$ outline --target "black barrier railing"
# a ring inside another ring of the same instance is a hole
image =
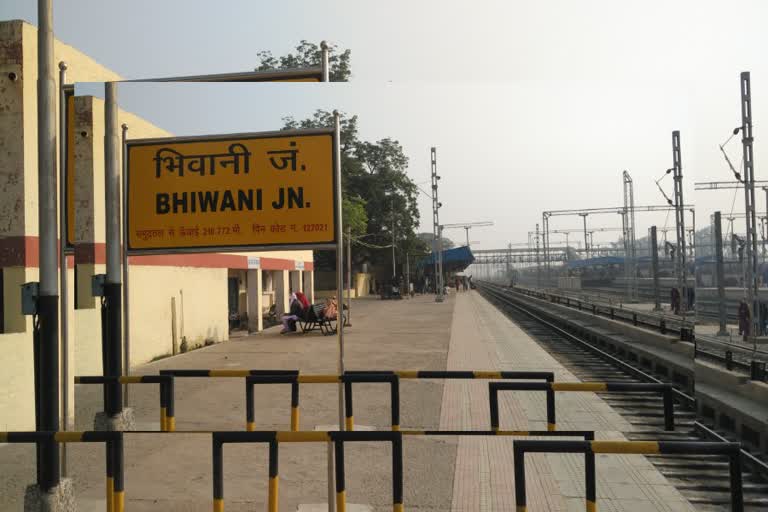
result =
[[[74,380],[75,384],[86,384],[105,385],[117,381],[121,384],[159,384],[160,416],[160,430],[164,432],[171,432],[175,431],[175,408],[174,377],[171,375],[146,375],[144,376],[76,376]]]
[[[467,379],[542,380],[550,383],[554,381],[554,372],[548,371],[468,371],[464,370],[448,371],[414,370],[367,370],[347,371],[341,376],[330,374],[300,375],[299,370],[261,370],[201,369],[168,369],[160,371],[160,375],[184,378],[251,378],[251,385],[246,380],[246,430],[255,428],[255,413],[253,403],[253,384],[276,384],[283,383],[292,385],[292,400],[291,430],[299,430],[299,394],[298,383],[345,383],[345,404],[347,430],[353,430],[354,426],[352,391],[352,382],[387,382],[391,383],[392,409],[392,430],[399,430],[399,384],[396,379]]]
[[[343,382],[345,389],[345,429],[353,432],[354,426],[352,383],[390,383],[391,430],[395,431],[399,430],[400,411],[399,386],[399,378],[393,374],[345,374],[341,376],[335,375],[297,375],[250,375],[246,377],[246,431],[255,431],[254,386],[258,384],[291,384],[291,431],[299,431],[299,384],[304,383],[334,383]]]
[[[663,399],[664,421],[664,428],[668,431],[674,431],[674,414],[673,389],[671,385],[666,383],[636,383],[614,382],[582,382],[568,383],[560,382],[556,383],[552,382],[489,382],[490,417],[492,429],[499,429],[498,391],[546,391],[546,407],[548,430],[556,430],[556,409],[555,392],[600,392],[637,393],[646,392],[660,393]]]
[[[124,469],[123,458],[124,454],[123,441],[123,433],[115,431],[86,431],[82,432],[70,431],[57,432],[37,431],[30,432],[0,432],[0,443],[33,443],[37,444],[45,442],[52,443],[105,443],[106,465],[106,506],[107,512],[124,512],[125,505],[124,486]]]
[[[671,441],[572,441],[547,440],[524,440],[515,442],[513,447],[516,509],[517,512],[527,512],[525,466],[525,453],[557,453],[610,454],[676,454],[699,455],[722,455],[729,458],[731,504],[733,512],[743,512],[744,508],[743,499],[742,474],[739,443]],[[585,494],[586,508],[587,512],[596,512],[596,475],[594,466],[585,470],[588,483]]]
[[[398,432],[305,432],[256,431],[252,432],[212,432],[213,460],[213,512],[224,512],[224,475],[223,445],[229,443],[267,443],[269,447],[269,467],[268,512],[278,512],[279,503],[278,482],[279,476],[278,467],[279,443],[330,442],[334,443],[336,492],[336,500],[337,510],[344,511],[346,506],[344,444],[350,442],[392,442],[393,512],[403,512],[403,474],[402,435]]]

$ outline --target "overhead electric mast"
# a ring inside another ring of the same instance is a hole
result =
[[[469,235],[469,230],[474,227],[494,226],[494,223],[489,221],[480,221],[476,222],[459,223],[449,224],[443,224],[441,229],[446,229],[461,228],[465,229],[466,235],[466,246],[469,247],[470,246]]]

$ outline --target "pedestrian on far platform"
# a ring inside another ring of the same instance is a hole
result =
[[[741,300],[738,309],[738,321],[739,335],[742,335],[744,341],[748,341],[747,340],[750,334],[751,329],[750,314],[749,308],[745,300]]]

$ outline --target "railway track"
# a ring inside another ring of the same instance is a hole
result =
[[[654,382],[665,381],[649,374],[599,349],[548,321],[527,307],[521,300],[498,286],[487,283],[478,283],[478,289],[486,298],[499,308],[560,362],[583,381]],[[623,434],[630,440],[675,440],[680,441],[733,440],[728,433],[719,433],[697,421],[694,399],[679,389],[674,382],[669,382],[675,386],[675,431],[664,431],[662,406],[657,395],[631,395],[603,392],[598,394],[633,425],[634,430]],[[704,511],[716,511],[731,510],[730,504],[728,463],[722,457],[713,456],[672,455],[648,455],[649,461],[698,509]],[[743,484],[745,511],[768,510],[768,465],[744,449],[741,454],[744,465]]]

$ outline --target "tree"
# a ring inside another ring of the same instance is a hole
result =
[[[421,240],[431,249],[434,237],[433,233],[429,232],[422,232],[417,235],[420,240]],[[442,246],[443,250],[450,249],[455,247],[455,243],[450,239],[443,237],[442,240]]]
[[[271,51],[259,51],[257,55],[260,62],[256,70],[261,71],[317,67],[321,66],[321,50],[318,44],[302,40],[295,49],[295,53],[291,53],[277,58],[272,55]],[[333,82],[343,82],[348,81],[351,75],[351,68],[350,64],[351,50],[347,49],[342,51],[335,45],[329,45],[329,79]]]
[[[415,229],[418,225],[419,214],[417,204],[418,188],[407,174],[408,159],[398,141],[391,138],[385,138],[374,142],[360,140],[357,124],[358,116],[341,116],[341,158],[344,229],[350,226],[360,239],[364,236],[365,243],[359,243],[354,252],[356,262],[368,261],[372,263],[383,263],[391,260],[391,252],[383,250],[392,245],[391,227],[395,224],[395,245],[402,252],[422,252],[422,244],[415,235]],[[333,126],[333,114],[319,109],[309,119],[297,120],[290,117],[284,119],[284,129],[307,129]],[[327,255],[318,254],[316,258],[319,267],[331,261]]]

